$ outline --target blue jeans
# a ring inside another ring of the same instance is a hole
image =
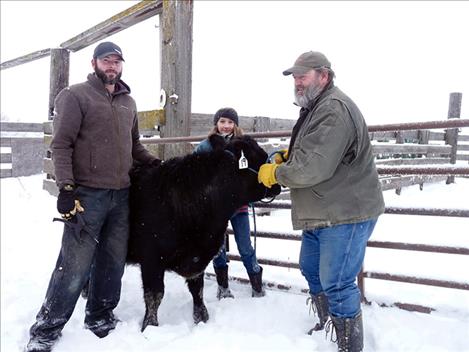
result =
[[[236,243],[242,261],[249,275],[250,274],[254,274],[260,272],[260,267],[257,261],[256,255],[251,243],[250,236],[250,227],[248,213],[246,212],[238,212],[233,215],[230,220],[233,230]],[[218,255],[213,260],[213,264],[214,268],[223,268],[227,267],[227,261],[226,248],[225,244]]]
[[[127,249],[129,229],[129,220],[128,189],[117,190],[95,189],[79,186],[76,190],[76,194],[85,210],[82,214],[88,231],[82,230],[78,236],[70,227],[64,226],[61,248],[56,265],[51,277],[44,302],[36,318],[36,322],[30,329],[31,339],[55,340],[72,314],[84,284],[89,280],[89,294],[86,307],[85,325],[94,326],[100,322],[106,322],[113,317],[112,311],[117,305],[120,299],[121,281],[124,271]]]
[[[340,318],[354,318],[360,311],[360,291],[355,281],[363,263],[367,242],[375,226],[377,219],[361,222],[303,231],[299,263],[301,272],[308,282],[310,293],[314,295],[324,292],[328,299],[330,313],[334,316]]]

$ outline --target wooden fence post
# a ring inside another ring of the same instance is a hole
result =
[[[162,13],[160,19],[161,63],[161,87],[166,91],[167,101],[165,107],[166,124],[161,128],[161,137],[167,137],[190,136],[191,110],[192,57],[193,1],[170,0],[164,0]],[[173,144],[166,144],[164,148],[164,159],[185,154],[190,152],[190,145],[186,143],[177,143]]]
[[[271,130],[271,120],[269,117],[259,116],[254,117],[253,132],[267,132]],[[259,139],[258,142],[264,142],[268,141],[267,137],[262,139]]]
[[[61,90],[69,85],[69,61],[70,55],[68,49],[62,49],[58,48],[56,49],[51,49],[50,81],[49,101],[48,120],[52,120],[53,118],[54,104],[55,98]]]
[[[450,94],[448,113],[448,119],[456,118],[460,118],[461,112],[462,93],[455,92]],[[458,132],[458,128],[454,128],[452,129],[447,129],[445,135],[445,144],[448,144],[452,146],[450,157],[450,164],[456,164],[457,154]],[[454,176],[448,176],[446,184],[454,183]]]
[[[67,49],[58,48],[54,49],[51,49],[50,54],[51,58],[50,65],[50,84],[49,95],[48,118],[49,121],[53,120],[54,114],[54,104],[56,96],[58,95],[60,91],[69,85],[70,52]],[[44,147],[45,149],[43,163],[43,169],[46,174],[46,179],[43,180],[43,189],[47,190],[52,194],[57,194],[57,188],[54,182],[50,182],[55,179],[53,175],[47,172],[45,166],[50,161],[51,153],[49,149],[50,141],[53,133],[51,123],[44,123]]]

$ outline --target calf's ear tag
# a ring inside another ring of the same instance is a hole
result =
[[[239,161],[239,169],[247,169],[248,167],[248,161],[246,157],[244,155],[243,151],[241,151],[241,155]]]

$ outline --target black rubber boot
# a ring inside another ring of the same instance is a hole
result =
[[[310,336],[314,331],[318,331],[323,330],[326,323],[329,318],[329,310],[328,301],[326,295],[322,292],[314,296],[311,293],[307,300],[307,304],[311,304],[311,307],[314,313],[317,314],[319,322],[311,329],[307,332]]]
[[[87,299],[89,295],[89,280],[87,280],[81,292],[81,296],[83,299]]]
[[[265,296],[265,291],[262,282],[262,275],[263,269],[264,268],[260,267],[260,271],[258,273],[248,274],[252,288],[252,297],[261,297]]]
[[[57,342],[58,338],[53,338],[51,339],[43,337],[32,337],[25,348],[24,347],[23,352],[51,352],[54,345]]]
[[[115,315],[111,312],[107,317],[100,319],[95,322],[85,322],[85,327],[95,334],[97,337],[102,338],[106,337],[110,332],[111,331],[115,329],[117,324],[120,320],[114,316]]]
[[[335,329],[337,335],[338,351],[341,352],[359,352],[363,350],[363,328],[362,315],[360,311],[355,318],[338,318],[331,316],[332,323]]]
[[[234,297],[230,290],[228,286],[228,267],[224,267],[226,268],[214,268],[215,270],[217,282],[218,284],[217,297],[219,300],[223,298],[234,298]]]

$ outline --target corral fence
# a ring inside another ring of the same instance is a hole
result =
[[[437,121],[369,126],[370,136],[373,140],[373,151],[377,158],[377,165],[382,187],[388,189],[441,180],[453,176],[469,176],[469,167],[450,165],[452,148],[449,142],[448,135],[465,127],[469,127],[469,120],[461,119],[451,119],[444,121]],[[26,175],[37,173],[44,166],[48,179],[44,180],[46,189],[55,194],[52,163],[49,157],[45,157],[51,137],[53,123],[49,121],[42,124],[26,123],[2,123],[2,163],[12,163],[11,169],[2,169],[2,177]],[[273,150],[287,145],[291,120],[269,120],[261,116],[262,123],[256,122],[256,117],[241,117],[241,123],[246,131],[255,137],[265,141],[264,147]],[[366,299],[365,279],[375,279],[464,290],[469,290],[469,283],[433,279],[367,271],[362,271],[359,277],[359,284],[365,301]],[[469,255],[469,248],[463,247],[437,246],[399,242],[387,242],[370,240],[367,247],[424,252]],[[406,208],[386,207],[385,214],[455,217],[469,218],[469,210],[425,208]],[[155,129],[143,129],[143,133],[154,137],[142,137],[142,142],[151,149],[163,143],[195,143],[205,136],[196,136],[169,138],[155,138]],[[294,233],[277,233],[257,231],[257,237],[284,240],[301,241],[301,235]],[[259,264],[298,269],[298,263],[288,262],[263,258],[259,258]],[[395,306],[405,309],[429,313],[433,308],[427,306],[411,304],[403,302],[395,302]],[[290,202],[274,202],[269,204],[259,203],[255,204],[257,209],[290,209]],[[458,134],[456,150],[467,150],[468,135]],[[206,121],[211,118],[209,114],[193,114],[195,125],[207,126]],[[287,283],[266,282],[267,286],[282,290],[296,290]],[[260,131],[273,124],[278,130],[274,132]],[[247,283],[247,279],[232,277],[231,279]],[[141,113],[138,118],[144,123],[149,123]],[[229,254],[231,260],[240,260],[239,256]],[[279,142],[271,143],[270,137],[279,138]],[[456,160],[467,161],[466,157],[457,156]],[[445,129],[445,132],[435,132],[434,129]],[[9,152],[4,153],[3,148],[10,148]],[[306,293],[308,289],[302,288],[301,292]],[[285,127],[282,131],[278,126]]]
[[[60,90],[68,85],[70,54],[153,16],[160,15],[161,69],[161,86],[168,97],[168,104],[156,110],[139,112],[139,124],[145,137],[141,141],[155,154],[161,158],[168,157],[192,150],[194,143],[204,139],[207,133],[207,126],[211,125],[211,115],[191,113],[192,29],[192,2],[180,1],[153,0],[141,2],[59,45],[59,47],[40,50],[0,64],[0,69],[5,69],[50,56],[51,62],[49,105],[48,118],[52,117],[54,99]],[[469,160],[467,154],[469,137],[459,133],[461,127],[469,127],[469,120],[460,119],[461,93],[451,93],[448,120],[418,123],[369,126],[370,137],[373,141],[373,152],[377,158],[378,171],[383,189],[400,189],[405,186],[435,181],[443,176],[450,184],[456,175],[468,177],[469,173],[468,167],[458,166],[456,162]],[[52,122],[43,123],[40,130],[32,124],[28,127],[15,124],[10,125],[2,123],[2,176],[18,176],[41,172],[38,164],[43,164],[43,170],[46,174],[43,187],[53,194],[57,193],[49,148],[52,134]],[[257,117],[240,117],[241,127],[260,141],[265,149],[269,151],[288,146],[287,139],[295,121]],[[469,290],[469,284],[423,278],[411,278],[397,275],[368,272],[362,272],[358,280],[365,298],[364,278],[371,278]],[[419,245],[406,243],[369,241],[368,246],[373,247],[468,255],[469,249],[438,246]],[[467,210],[394,208],[386,207],[386,213],[468,217]],[[298,234],[276,234],[259,231],[256,236],[280,239],[300,240]],[[298,264],[259,258],[261,264],[298,268]],[[431,311],[429,307],[395,303],[399,307],[412,310]],[[266,283],[273,288],[290,289],[288,284]],[[44,137],[17,135],[23,133],[40,133],[44,131]],[[270,207],[289,207],[288,203],[272,203]],[[270,143],[268,138],[279,138],[278,142]],[[433,132],[432,129],[446,129],[446,132]],[[266,209],[265,203],[257,206]]]
[[[362,270],[359,275],[358,282],[362,295],[362,300],[366,301],[365,279],[375,279],[447,288],[463,290],[469,290],[469,283],[442,280],[386,273],[367,271]],[[367,246],[369,247],[380,248],[384,249],[446,254],[469,255],[469,248],[463,247],[443,246],[398,242],[369,240]],[[430,216],[459,217],[469,218],[469,210],[460,209],[410,208],[386,207],[385,214],[413,215]],[[301,235],[296,233],[285,233],[257,231],[256,236],[260,238],[266,238],[280,240],[286,240],[301,241]],[[299,264],[295,262],[291,262],[261,258],[257,258],[260,264],[268,265],[287,268],[299,269]],[[408,310],[428,313],[435,309],[427,306],[413,304],[402,302],[394,302],[393,305]],[[291,204],[287,202],[273,202],[271,203],[255,203],[255,207],[274,209],[291,209]],[[282,290],[290,290],[292,286],[285,284],[280,284],[273,282],[266,282],[267,286]],[[239,261],[241,257],[229,253],[228,257],[233,260]],[[232,279],[242,282],[249,282],[245,279],[236,277]],[[308,293],[308,289],[304,288],[299,290],[303,293]],[[228,232],[232,235],[232,229]]]
[[[458,161],[463,162],[469,160],[469,154],[463,154],[469,147],[469,135],[459,134],[460,127],[469,127],[469,120],[452,118],[447,120],[373,126],[369,126],[370,138],[374,138],[372,148],[373,152],[377,159],[377,165],[383,190],[395,189],[398,193],[402,187],[418,184],[422,187],[424,183],[435,182],[445,179],[451,181],[452,175],[435,171],[435,167],[441,170],[454,164]],[[194,135],[185,137],[175,137],[159,138],[156,124],[153,116],[141,111],[139,115],[139,124],[143,126],[141,142],[155,155],[162,158],[164,144],[188,144],[187,150],[193,150],[197,143],[206,138],[207,134],[202,135],[200,126],[204,126],[206,134],[207,128],[211,123],[212,115],[192,113],[191,117]],[[240,116],[240,125],[248,134],[258,139],[262,147],[269,153],[275,150],[288,147],[288,139],[295,121],[286,119],[273,119],[266,117],[258,117]],[[46,152],[44,160],[44,171],[46,175],[44,182],[44,188],[53,194],[57,194],[52,159],[48,149],[53,134],[52,121],[44,122],[44,137]],[[395,135],[403,135],[408,136],[405,143],[400,142]],[[428,139],[411,139],[412,136],[423,136],[428,136]],[[446,132],[435,132],[428,129],[442,129]],[[410,170],[411,175],[402,175]],[[448,138],[456,134],[456,139]],[[380,141],[386,137],[388,142]],[[375,136],[379,136],[378,142]]]
[[[436,182],[449,176],[426,174],[430,167],[449,165],[452,161],[451,156],[453,152],[456,156],[456,161],[469,161],[469,135],[457,133],[461,128],[451,128],[446,131],[435,131],[430,129],[465,125],[463,120],[447,120],[449,121],[419,122],[413,124],[413,130],[395,131],[385,131],[390,128],[397,129],[403,127],[408,128],[409,124],[397,124],[374,126],[369,126],[369,134],[373,144],[373,150],[378,168],[382,169],[386,167],[401,166],[409,167],[426,165],[426,169],[422,169],[422,175],[382,175],[381,182],[383,190],[394,189],[398,191],[403,187],[415,184],[422,185],[427,182]],[[46,179],[43,187],[56,194],[54,174],[49,147],[52,136],[52,121],[41,123],[1,122],[0,126],[1,134],[1,177],[11,177],[26,176],[46,172]],[[274,150],[287,147],[289,134],[295,121],[287,119],[272,119],[260,116],[255,117],[241,116],[240,123],[244,130],[258,139],[264,149],[270,152]],[[143,135],[142,141],[155,155],[160,156],[161,147],[163,143],[190,143],[192,148],[207,135],[201,135],[210,123],[212,116],[208,114],[192,113],[192,136],[186,137],[164,138],[158,138],[158,126],[152,123],[154,117],[144,112],[139,112],[139,123],[144,127],[140,130]],[[455,129],[457,134],[457,142],[454,147],[448,143],[448,135],[453,133]],[[270,137],[276,137],[276,141],[272,142]]]
[[[375,155],[390,154],[391,158],[384,159],[387,163],[378,163],[378,171],[383,188],[390,189],[389,185],[407,186],[411,184],[418,184],[422,186],[423,182],[436,181],[442,177],[449,182],[454,182],[454,176],[468,177],[469,173],[469,167],[450,165],[451,157],[448,157],[448,151],[439,147],[448,147],[448,145],[441,145],[417,144],[406,148],[407,141],[394,150],[389,144],[382,148],[377,144],[373,145]],[[425,142],[433,135],[437,141],[448,141],[454,130],[447,127],[469,127],[469,120],[450,120],[448,121],[399,124],[376,126],[370,126],[370,134],[379,135],[381,139],[385,131],[394,130],[388,137],[403,136],[413,137],[425,135]],[[365,279],[374,279],[462,290],[469,290],[469,283],[465,282],[451,281],[378,272],[362,271],[357,279],[362,293],[362,300],[366,302]],[[469,247],[441,246],[399,242],[369,240],[368,247],[396,250],[463,255],[469,255]],[[403,208],[386,206],[385,214],[455,217],[469,218],[469,210],[463,209],[421,208]],[[301,241],[301,235],[294,233],[280,233],[257,231],[256,237],[280,240]],[[287,268],[299,269],[299,264],[295,263],[264,258],[258,258],[260,264],[269,265]],[[432,307],[402,302],[394,302],[393,305],[403,309],[428,313],[434,310]],[[291,202],[273,202],[268,204],[256,202],[255,207],[266,209],[291,209]],[[289,290],[293,287],[284,283],[266,282],[267,286],[283,290]],[[449,128],[443,133],[426,131],[422,128]],[[406,155],[410,153],[419,155],[413,159],[418,160],[414,165],[411,158],[402,158],[402,154]],[[459,141],[469,141],[468,136],[459,136]],[[230,254],[229,258],[233,260],[240,260],[239,256]],[[237,277],[232,279],[242,282],[249,282],[245,279]],[[302,288],[301,293],[307,293],[308,289]],[[400,177],[401,184],[396,181],[395,177]],[[411,177],[405,180],[401,177]],[[464,156],[461,160],[468,160]]]
[[[424,141],[448,142],[447,134],[462,127],[469,127],[469,120],[461,119],[452,119],[444,121],[438,121],[370,126],[370,137],[376,139],[389,138],[386,142],[377,142],[373,144],[373,152],[378,158],[377,165],[382,187],[388,189],[407,186],[411,184],[421,184],[451,177],[452,176],[469,176],[469,167],[450,165],[452,145],[439,143],[435,145],[421,142],[417,137],[425,135],[429,137]],[[8,123],[2,122],[2,148],[11,148],[9,153],[2,153],[2,163],[10,163],[14,166],[10,169],[2,169],[2,177],[6,177],[35,174],[44,166],[49,178],[44,181],[51,193],[55,193],[52,162],[49,157],[44,157],[51,139],[51,122],[40,124]],[[464,290],[469,290],[469,283],[466,283],[367,271],[362,271],[358,278],[364,302],[366,299],[365,279],[375,279]],[[386,249],[464,255],[469,255],[469,248],[464,247],[437,246],[399,242],[372,241],[368,241],[368,247],[382,248]],[[469,209],[406,208],[386,207],[385,214],[455,217],[469,218]],[[286,139],[289,135],[288,131],[262,132],[255,130],[255,118],[246,118],[244,127],[253,136],[268,141],[268,137],[284,138],[283,143],[288,144]],[[194,135],[193,137],[163,138],[142,138],[142,142],[147,146],[157,146],[161,143],[174,142],[195,142],[204,137]],[[256,236],[260,238],[300,241],[302,235],[295,233],[278,233],[257,231]],[[260,264],[288,268],[299,269],[298,263],[262,258],[258,258]],[[434,308],[403,302],[395,302],[394,305],[404,309],[430,313]],[[291,209],[290,202],[273,202],[269,204],[261,203],[254,204],[259,209]],[[284,290],[296,290],[287,283],[267,282],[268,287]],[[469,140],[468,135],[458,135],[457,150]],[[203,121],[211,116],[203,114],[194,114],[196,121]],[[394,139],[398,142],[400,137],[405,136],[405,142],[392,144],[388,141]],[[274,149],[279,147],[280,142],[267,144],[268,148]],[[229,254],[230,260],[240,260],[238,255]],[[230,279],[248,283],[247,279],[236,277]],[[446,129],[446,132],[434,132],[427,129]],[[307,289],[302,288],[301,293],[307,293]],[[410,154],[416,154],[411,157],[402,158]],[[457,160],[468,160],[458,156]],[[38,136],[42,134],[45,127],[44,137]],[[265,118],[261,118],[266,126]],[[139,116],[144,122],[144,116]],[[416,144],[414,138],[420,141]],[[385,159],[383,155],[391,156]],[[278,125],[279,121],[272,121]],[[413,143],[409,143],[410,138]]]
[[[446,179],[448,183],[454,182],[454,176],[469,177],[469,167],[455,165],[457,160],[468,161],[466,154],[457,152],[461,144],[461,151],[467,151],[468,135],[458,135],[460,128],[469,127],[469,120],[451,118],[446,121],[437,121],[369,126],[370,136],[373,140],[373,153],[378,158],[377,167],[383,189],[396,189],[418,183],[422,189],[424,182],[433,182]],[[358,283],[362,293],[362,300],[366,302],[365,279],[374,279],[462,290],[469,290],[469,283],[403,275],[362,270],[358,278]],[[396,250],[463,255],[469,255],[469,247],[441,246],[400,242],[369,240],[368,247]],[[469,218],[469,210],[463,209],[385,207],[385,214],[433,216]],[[142,140],[144,144],[157,145],[164,143],[183,143],[200,141],[202,136]],[[293,233],[278,233],[257,231],[256,236],[260,238],[301,241],[301,235]],[[261,264],[293,269],[299,269],[298,263],[270,259],[259,257],[257,261]],[[431,307],[403,302],[394,302],[392,305],[403,309],[428,313],[435,309]],[[259,209],[291,209],[291,204],[287,202],[274,202],[269,204],[261,203],[254,204]],[[258,138],[288,137],[290,132],[278,131],[274,132],[252,132],[248,134]],[[282,290],[296,290],[287,283],[279,283],[266,281],[266,286]],[[248,279],[237,277],[230,278],[243,283],[248,283]],[[241,261],[238,255],[228,254],[231,260]],[[434,132],[433,129],[446,129],[446,132]],[[279,144],[272,144],[267,148],[276,148]],[[303,288],[299,292],[307,293],[309,289]],[[386,137],[385,143],[380,141]],[[210,278],[214,274],[207,274]]]
[[[431,182],[456,176],[468,177],[469,167],[451,164],[452,152],[458,155],[457,150],[469,140],[469,136],[458,133],[461,128],[469,127],[469,119],[450,119],[450,120],[369,126],[370,136],[373,140],[373,152],[377,158],[377,166],[383,189],[389,189],[427,182]],[[463,290],[469,290],[469,283],[434,279],[368,271],[361,271],[358,280],[364,301],[366,301],[365,279],[375,279]],[[263,147],[273,150],[286,146],[290,132],[285,129],[276,131],[259,131],[259,126],[287,126],[294,121],[268,121],[262,116],[262,124],[256,123],[256,117],[242,117],[241,122],[249,134],[264,141]],[[469,248],[463,247],[437,246],[422,244],[370,240],[367,247],[397,250],[464,255],[469,255]],[[459,209],[415,208],[406,208],[386,207],[385,214],[455,217],[469,218],[469,210]],[[143,133],[154,137],[142,137],[142,143],[158,154],[158,149],[151,149],[165,143],[195,143],[206,136],[195,136],[168,138],[157,138],[154,131],[144,129]],[[257,231],[257,237],[284,240],[300,241],[302,236],[297,233],[278,233]],[[52,161],[46,156],[44,166],[48,179],[44,180],[45,188],[52,193],[56,192],[54,181]],[[298,263],[262,258],[258,258],[260,264],[295,269],[299,269]],[[394,305],[404,309],[422,312],[430,312],[434,309],[427,306],[395,301]],[[46,151],[50,142],[52,130],[51,122],[42,123],[46,132],[40,146],[34,150]],[[255,203],[256,209],[291,209],[290,202],[274,202],[269,204]],[[298,289],[286,283],[267,282],[268,287],[284,290],[293,290]],[[205,126],[205,121],[211,117],[207,114],[193,114],[195,122]],[[450,137],[453,132],[457,134],[456,149],[450,143]],[[230,279],[248,283],[246,278],[233,277]],[[228,254],[231,260],[240,260],[238,255]],[[279,138],[279,141],[272,143],[270,138]],[[139,118],[145,123],[145,116],[140,114]],[[434,129],[445,129],[445,132],[435,132]],[[455,158],[465,163],[467,158]],[[307,294],[307,289],[303,288],[298,290]],[[19,131],[10,124],[9,129]],[[39,126],[33,125],[37,132]],[[388,141],[382,142],[383,137]]]

